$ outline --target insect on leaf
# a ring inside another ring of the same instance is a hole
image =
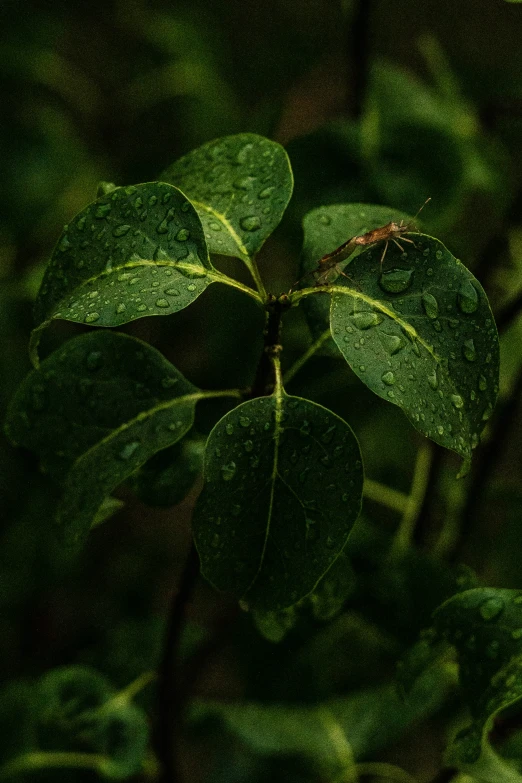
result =
[[[400,248],[390,243],[383,268],[380,263],[382,252],[380,244],[356,257],[348,266],[349,279],[339,277],[332,289],[331,327],[334,340],[352,369],[369,388],[382,398],[402,408],[415,427],[426,436],[461,455],[466,464],[494,407],[498,391],[499,355],[498,334],[487,298],[478,281],[439,241],[426,235],[409,234],[414,243]]]

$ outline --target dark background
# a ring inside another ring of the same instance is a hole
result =
[[[520,412],[521,327],[518,320],[522,247],[522,6],[497,0],[334,2],[319,0],[144,2],[137,0],[4,2],[0,6],[0,129],[2,206],[0,214],[0,417],[20,380],[30,370],[26,347],[32,323],[31,306],[49,256],[65,222],[95,198],[99,180],[125,184],[149,181],[181,155],[214,137],[246,131],[265,135],[287,146],[295,176],[295,196],[281,226],[258,258],[268,289],[278,293],[296,280],[302,215],[319,204],[352,201],[383,203],[414,214],[430,195],[422,220],[482,280],[497,314],[502,337],[501,399],[489,440],[468,483],[455,485],[453,458],[433,451],[434,472],[416,536],[421,551],[430,550],[443,530],[451,539],[448,554],[475,567],[486,584],[522,588]],[[32,677],[63,663],[90,663],[122,686],[158,662],[166,608],[184,562],[190,539],[190,514],[199,486],[179,505],[165,509],[148,508],[123,487],[124,510],[94,532],[79,560],[63,552],[53,538],[52,517],[58,490],[39,471],[35,456],[10,447],[2,436],[0,447],[0,679]],[[235,292],[214,286],[187,311],[175,316],[138,321],[125,330],[155,344],[192,381],[206,389],[250,384],[261,347],[261,315]],[[196,692],[217,697],[314,698],[297,676],[283,687],[285,669],[307,643],[307,635],[277,648],[260,640],[247,615],[232,623],[236,610],[201,583],[190,609],[187,645],[231,625],[225,641],[197,675]],[[359,436],[369,478],[408,493],[420,439],[399,411],[369,394],[347,368],[319,356],[297,377],[291,391],[315,399],[346,418]],[[364,649],[368,667],[343,654],[331,663],[330,692],[375,682],[388,675],[400,646],[411,642],[428,620],[433,601],[404,610],[409,590],[419,591],[419,568],[384,605],[382,584],[356,610],[380,640],[367,647],[352,630],[351,645]],[[431,729],[395,754],[426,781],[438,764],[440,734]],[[286,367],[309,345],[310,336],[301,313],[291,313],[284,330]],[[368,500],[364,518],[378,540],[394,531],[398,516],[382,503]],[[44,354],[84,328],[60,323],[44,339]],[[186,750],[186,766],[194,780],[207,780],[200,748]],[[225,408],[210,403],[198,413],[198,429],[204,436]],[[360,547],[360,569],[373,575],[376,546]],[[448,532],[448,522],[463,511],[461,528]],[[244,274],[232,260],[221,260],[222,269]],[[240,780],[277,771],[257,767]],[[321,658],[331,641],[326,641],[315,653]]]

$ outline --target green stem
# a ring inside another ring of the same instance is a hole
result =
[[[281,367],[281,363],[279,354],[274,353],[271,358],[272,358],[275,376],[275,383],[274,385],[276,393],[280,392],[283,387],[283,381]]]
[[[365,479],[364,483],[363,492],[364,496],[373,501],[384,505],[401,514],[405,514],[408,505],[409,499],[408,495],[371,479]]]
[[[397,783],[416,783],[416,779],[411,775],[401,768],[391,764],[380,762],[368,762],[355,765],[359,776],[364,775],[381,777]]]
[[[10,780],[14,776],[28,771],[55,768],[77,768],[90,769],[96,771],[101,770],[108,760],[106,756],[99,754],[67,752],[54,752],[36,751],[21,755],[3,765],[0,769],[0,780]]]
[[[267,293],[262,280],[255,260],[247,256],[243,259],[251,274],[256,286],[259,296],[263,302],[267,300]]]
[[[239,399],[243,399],[243,392],[239,389],[228,389],[226,390],[215,390],[197,392],[194,396],[199,400],[206,399],[213,399],[218,398],[231,397]]]
[[[433,453],[430,445],[422,445],[418,451],[410,493],[407,502],[399,527],[395,535],[392,547],[392,554],[398,554],[407,550],[411,545],[416,522],[422,506],[423,501],[428,485],[428,480]]]
[[[332,286],[313,286],[315,287],[306,288],[290,293],[288,296],[289,301],[291,306],[295,306],[304,298],[310,295],[321,293],[332,293]],[[346,293],[346,290],[341,292]]]
[[[219,271],[214,269],[212,272],[212,277],[218,282],[220,282],[241,291],[262,305],[266,298],[266,292],[260,278],[256,279],[251,268],[251,270],[258,289],[258,291]]]
[[[331,336],[330,330],[328,327],[321,335],[308,349],[287,371],[284,376],[284,380],[285,384],[288,384],[300,370],[304,365],[324,344]]]
[[[156,679],[157,675],[155,671],[148,671],[143,673],[109,700],[108,703],[119,706],[124,706],[130,703],[136,696],[136,695]]]

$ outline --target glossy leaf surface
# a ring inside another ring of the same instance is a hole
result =
[[[439,241],[425,235],[411,234],[405,237],[415,242],[414,246],[402,239],[403,250],[390,243],[381,273],[382,242],[356,257],[346,269],[351,278],[340,277],[332,288],[331,326],[334,339],[351,368],[368,387],[382,398],[400,407],[418,430],[436,442],[460,454],[467,462],[494,407],[498,391],[499,357],[498,335],[487,297],[477,280]]]
[[[220,420],[209,436],[205,458],[205,485],[196,507],[193,524],[196,544],[200,555],[203,575],[216,587],[245,600],[255,609],[280,610],[292,605],[311,592],[342,550],[360,509],[363,474],[359,447],[353,432],[345,422],[330,411],[312,402],[280,392],[243,403]]]
[[[64,493],[58,516],[66,541],[76,542],[86,535],[97,512],[107,495],[157,452],[177,442],[192,426],[198,391],[157,351],[139,340],[117,333],[95,331],[73,339],[45,360],[39,369],[31,372],[20,387],[11,405],[7,422],[7,432],[12,441],[37,452],[44,468],[64,483]]]
[[[37,326],[58,318],[95,325],[114,327],[145,316],[174,313],[191,304],[214,279],[201,224],[196,211],[179,190],[168,184],[152,182],[113,190],[82,210],[64,230],[51,258],[35,304],[35,315]]]
[[[178,160],[161,175],[161,179],[177,186],[184,192],[195,206],[202,221],[209,250],[212,253],[239,257],[246,262],[257,252],[279,223],[292,194],[293,180],[289,159],[284,149],[278,144],[258,135],[246,133],[221,138],[204,145]]]
[[[492,764],[491,749],[487,748],[487,736],[496,714],[522,700],[522,591],[491,588],[476,588],[453,597],[438,608],[434,615],[435,627],[439,634],[458,649],[459,675],[465,699],[470,709],[473,721],[471,725],[459,734],[447,753],[452,764],[475,764],[485,751],[487,764]],[[498,780],[504,780],[497,770]]]
[[[350,238],[367,232],[390,222],[410,219],[406,214],[385,206],[359,203],[351,204],[334,204],[312,210],[306,214],[303,220],[304,241],[300,269],[302,278],[301,286],[306,287],[314,284],[313,272],[317,269],[320,258],[336,249]],[[315,340],[326,330],[330,330],[330,301],[326,296],[308,297],[302,302],[312,334]],[[330,339],[323,349],[328,351],[332,356],[338,356],[338,349]],[[336,270],[331,270],[326,279],[332,282],[337,276]]]

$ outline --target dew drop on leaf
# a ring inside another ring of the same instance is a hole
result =
[[[425,292],[422,296],[422,302],[424,310],[428,318],[433,320],[437,318],[439,314],[439,307],[438,303],[436,299],[432,294]]]
[[[377,313],[371,312],[363,312],[359,313],[355,313],[352,319],[354,324],[357,328],[361,330],[365,330],[378,325],[383,321],[383,316]]]
[[[242,229],[246,231],[255,231],[261,228],[261,222],[259,217],[255,215],[248,216],[240,219],[240,224]]]
[[[451,401],[455,408],[460,409],[464,406],[464,401],[461,395],[456,394],[452,394],[451,397]]]
[[[395,382],[395,378],[394,374],[390,371],[386,371],[382,376],[382,382],[389,386],[393,385]]]
[[[113,236],[118,237],[120,237],[125,235],[130,231],[131,227],[130,225],[126,224],[121,224],[123,225],[118,226],[113,229]]]
[[[464,313],[469,314],[473,313],[477,310],[478,304],[478,294],[477,290],[469,280],[465,280],[461,285],[459,289],[457,299],[460,310]]]
[[[88,312],[85,316],[84,322],[89,324],[92,323],[96,322],[100,318],[100,314],[96,312]]]
[[[138,441],[132,441],[132,442],[125,444],[119,453],[119,457],[124,460],[128,460],[135,452],[139,448],[140,444]]]
[[[169,303],[166,299],[162,298],[155,300],[155,305],[160,308],[165,308],[169,307]]]
[[[182,242],[188,240],[190,236],[190,232],[187,229],[183,228],[177,232],[176,236],[176,240]]]
[[[97,370],[101,366],[102,362],[102,353],[99,351],[92,351],[87,355],[86,362],[87,368],[90,370]]]
[[[383,290],[389,293],[401,293],[408,289],[412,283],[413,277],[413,270],[397,268],[383,272],[380,277],[379,284]]]
[[[221,467],[221,474],[224,481],[230,481],[234,476],[236,472],[236,464],[233,460]]]
[[[465,359],[470,362],[474,362],[476,359],[476,350],[475,345],[473,339],[469,339],[464,342],[462,350]]]
[[[497,618],[499,614],[503,611],[504,607],[504,602],[501,598],[497,597],[493,597],[486,600],[480,607],[480,615],[484,620],[489,621]]]

